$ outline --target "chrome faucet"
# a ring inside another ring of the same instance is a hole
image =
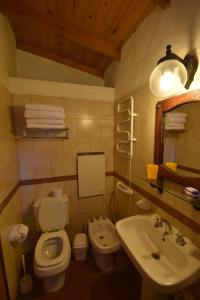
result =
[[[186,244],[183,234],[179,233],[177,235],[176,242],[178,245],[183,246]]]
[[[154,225],[156,227],[163,227],[163,224],[165,224],[165,227],[164,236],[167,235],[173,234],[172,233],[172,227],[168,220],[167,219],[163,219],[158,217],[156,217],[156,221]]]
[[[172,227],[168,220],[166,219],[161,219],[161,223],[160,227],[164,226],[162,225],[165,224],[165,227],[164,236],[167,235],[171,235],[172,233]]]

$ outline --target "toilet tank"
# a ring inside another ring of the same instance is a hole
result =
[[[51,197],[49,196],[37,198],[34,202],[33,207],[34,214],[36,225],[36,229],[44,231],[42,232],[51,231],[62,229],[66,226],[65,225],[69,224],[69,200],[67,195],[62,195],[64,196],[55,197]]]

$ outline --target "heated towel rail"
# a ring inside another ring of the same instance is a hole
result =
[[[137,139],[133,137],[133,131],[134,119],[137,115],[134,111],[134,100],[132,96],[130,96],[130,97],[123,100],[118,103],[117,107],[117,111],[119,118],[121,117],[120,121],[117,124],[117,132],[122,135],[127,137],[123,140],[119,140],[117,143],[117,151],[121,153],[125,154],[131,157],[132,157],[133,153],[133,144],[136,140]],[[126,150],[122,147],[127,144]],[[127,124],[128,129],[123,128],[123,126],[126,126]]]

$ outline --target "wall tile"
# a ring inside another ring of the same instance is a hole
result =
[[[31,95],[30,98],[30,103],[38,104],[53,105],[57,106],[61,106],[62,104],[61,98],[55,97],[43,96],[35,95]]]
[[[0,175],[1,180],[0,181],[0,203],[2,202],[14,187],[18,181],[19,176],[18,171],[18,167],[17,162],[13,164],[11,164],[8,166],[7,166],[1,170]]]
[[[101,137],[102,133],[100,120],[93,120],[85,119],[83,120],[77,120],[77,137],[80,138],[96,138]]]
[[[135,100],[135,112],[139,115],[135,118],[134,127],[134,135],[137,139],[137,140],[133,147],[133,156],[131,165],[132,179],[134,182],[144,189],[157,197],[165,203],[173,207],[199,224],[199,213],[192,209],[191,205],[176,197],[165,192],[161,195],[154,189],[153,189],[144,181],[138,179],[139,177],[146,178],[146,164],[153,161],[155,116],[155,106],[157,99],[150,99],[153,97],[149,95],[149,89],[146,84],[133,92],[132,94]],[[125,196],[121,195],[119,199],[117,199],[117,210],[116,214],[119,218],[126,217],[132,214],[142,213],[135,205],[136,200],[140,195],[134,193],[134,197],[130,200],[125,199]],[[199,236],[196,234],[189,228],[155,205],[152,205],[153,211],[162,217],[167,219],[185,235],[193,241],[199,244]],[[121,175],[129,179],[129,159],[120,154],[116,150],[116,143],[120,136],[115,131],[114,164],[114,170]],[[177,192],[182,192],[183,187],[181,187],[165,181],[165,187],[171,190],[175,190]],[[115,123],[117,122],[118,118],[115,111]],[[192,144],[194,147],[194,143],[189,143],[188,149]],[[115,110],[117,104],[115,102]],[[146,104],[148,99],[148,105]],[[193,151],[191,148],[189,151]]]
[[[52,170],[51,175],[54,177],[59,176],[74,175],[77,173],[76,170],[76,157],[67,155],[63,160],[63,158],[57,157],[51,160],[51,168]]]
[[[112,138],[92,138],[91,141],[91,151],[98,152],[98,151],[103,152],[105,152],[107,154],[113,154],[114,142]]]
[[[20,189],[22,201],[22,205],[23,213],[24,215],[26,211],[29,207],[32,207],[33,203],[37,196],[36,187],[35,185],[29,185],[25,186],[21,186]]]
[[[97,210],[97,211],[99,210],[101,206],[102,198],[101,196],[96,196],[98,197],[81,198],[77,201],[79,201],[79,209],[81,213],[87,212],[91,212]]]
[[[114,112],[113,103],[110,103],[102,101],[90,101],[90,119],[113,119]]]
[[[106,164],[106,171],[113,171],[114,170],[113,161],[113,154],[111,153],[109,154],[108,155],[107,153],[105,162]]]
[[[76,119],[70,119],[66,118],[65,121],[66,128],[67,127],[69,128],[69,132],[67,133],[69,133],[69,137],[70,139],[72,138],[76,138],[77,133],[76,132]]]
[[[10,295],[10,299],[16,299],[16,295],[18,294],[18,289],[20,276],[21,260],[21,256],[24,252],[24,245],[18,245],[18,247],[13,247],[13,245],[9,242],[8,237],[9,232],[13,224],[19,224],[23,222],[22,220],[21,207],[20,195],[18,192],[9,203],[4,210],[0,217],[0,229],[1,239],[3,254],[4,263],[6,267],[6,273]]]
[[[51,177],[51,163],[49,159],[37,159],[36,164],[36,178]]]
[[[13,94],[12,97],[12,101],[14,106],[20,105],[24,105],[30,103],[30,96],[26,95],[19,95]]]
[[[27,159],[23,159],[19,161],[20,169],[20,176],[22,180],[25,179],[31,179],[36,178],[36,170],[35,161],[30,159],[31,160]]]
[[[31,141],[26,144],[22,141],[18,142],[18,152],[20,163],[20,173],[22,179],[39,178],[53,176],[61,176],[77,174],[76,156],[78,152],[105,152],[106,162],[106,171],[113,171],[113,104],[101,101],[90,101],[78,99],[70,99],[49,97],[31,96],[24,98],[18,97],[19,101],[26,103],[29,99],[31,103],[38,103],[60,105],[65,109],[66,115],[65,122],[66,126],[70,128],[68,140],[60,141],[45,140],[41,141]],[[108,213],[109,202],[111,195],[113,178],[110,177],[106,179],[106,194],[102,197],[93,197],[93,199],[78,199],[77,190],[77,181],[71,181],[54,183],[40,184],[22,188],[22,200],[24,215],[24,219],[31,228],[34,236],[36,237],[36,232],[34,228],[34,220],[32,206],[33,200],[35,197],[47,195],[53,187],[58,186],[62,187],[64,192],[68,194],[70,203],[70,223],[66,230],[71,238],[74,234],[83,230],[84,222],[90,218]],[[30,245],[34,245],[35,241],[31,241]],[[18,101],[16,96],[15,101]]]
[[[64,107],[67,118],[84,119],[89,119],[89,101],[85,100],[77,99],[62,99],[62,103]]]
[[[32,179],[37,178],[50,177],[51,175],[51,164],[50,160],[46,159],[34,159],[32,160],[26,159],[22,160],[20,160],[20,171],[21,179]]]
[[[103,138],[111,138],[112,140],[114,131],[113,121],[111,120],[100,120],[100,125],[99,123],[100,129],[100,137]]]
[[[0,85],[0,158],[0,203],[4,200],[16,185],[19,179],[17,156],[16,144],[14,135],[11,132],[10,107],[13,105],[11,96],[6,88]],[[18,293],[19,278],[21,270],[21,255],[24,251],[23,245],[20,245],[14,248],[8,240],[8,235],[12,225],[22,223],[22,212],[20,194],[18,191],[9,202],[3,211],[0,216],[0,233],[2,245],[3,255],[5,265],[8,284],[9,289],[10,299],[15,300]],[[15,105],[20,105],[16,102],[20,100],[20,104],[24,105],[25,99],[19,99],[16,95],[15,100]]]
[[[76,143],[76,139],[72,138],[70,138],[64,141],[64,155],[67,156],[69,155],[76,156],[77,150]]]
[[[45,158],[54,159],[54,157],[57,157],[64,158],[64,142],[62,141],[55,141],[52,140],[48,141],[35,141],[33,142],[34,154],[35,159],[40,158]]]
[[[42,184],[39,184],[35,185],[36,191],[37,198],[38,197],[42,197],[47,196],[55,185],[55,183],[46,183]]]
[[[18,156],[19,160],[28,159],[33,159],[34,157],[33,142],[31,141],[17,141],[17,146]]]

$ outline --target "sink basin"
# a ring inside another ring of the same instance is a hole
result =
[[[200,250],[188,239],[184,237],[186,243],[183,247],[176,243],[176,234],[179,232],[172,226],[173,233],[171,235],[163,236],[164,228],[156,228],[154,225],[156,219],[156,215],[150,214],[152,215],[138,215],[126,218],[121,220],[116,223],[116,229],[121,241],[122,245],[133,263],[140,273],[143,278],[151,287],[164,294],[168,294],[176,292],[190,285],[200,278]]]

